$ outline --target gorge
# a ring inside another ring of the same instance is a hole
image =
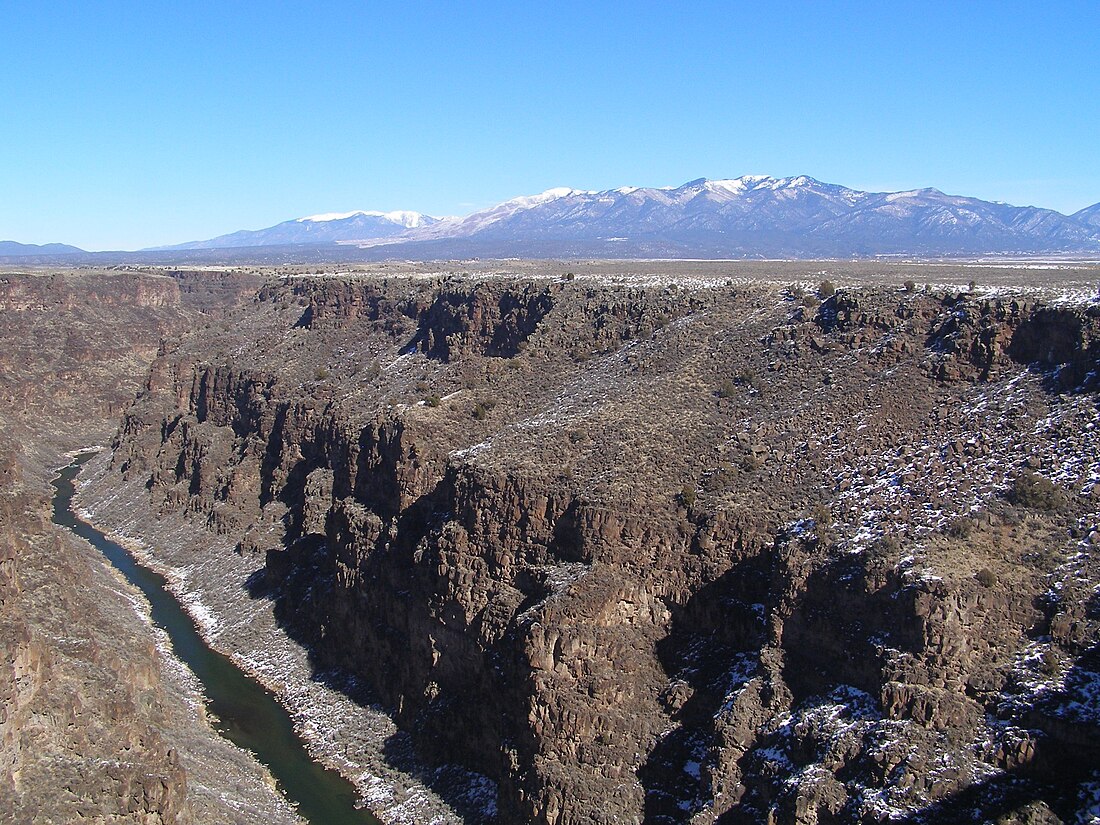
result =
[[[953,822],[973,817],[1004,822],[1085,822],[1098,815],[1100,447],[1095,437],[1100,346],[1095,266],[1036,269],[860,263],[578,263],[388,264],[338,272],[134,273],[115,301],[144,317],[97,327],[149,333],[138,357],[130,344],[70,346],[58,357],[86,364],[65,384],[39,381],[31,358],[8,390],[12,431],[24,436],[12,464],[41,479],[46,457],[100,439],[111,444],[82,473],[77,503],[88,519],[163,573],[208,640],[277,694],[315,754],[350,778],[384,822]],[[73,280],[7,279],[6,307],[44,319]],[[117,388],[94,427],[74,413],[82,383]],[[129,385],[93,377],[107,352],[124,361]],[[77,304],[96,306],[98,277],[85,276]],[[35,437],[32,424],[46,410],[65,425]],[[160,805],[161,821],[188,821],[182,806]]]

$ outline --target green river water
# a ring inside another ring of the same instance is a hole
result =
[[[152,622],[166,632],[176,655],[187,664],[202,684],[213,725],[219,733],[237,745],[252,752],[273,773],[280,791],[312,825],[380,825],[380,821],[366,809],[356,808],[357,793],[346,779],[312,759],[295,733],[289,714],[267,689],[236,666],[230,659],[206,646],[193,621],[169,591],[162,576],[138,564],[128,551],[79,518],[72,510],[75,477],[90,454],[85,454],[63,469],[54,481],[53,521],[92,543],[129,582],[141,590],[152,607]]]

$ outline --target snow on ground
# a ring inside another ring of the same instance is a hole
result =
[[[205,639],[271,690],[290,713],[310,755],[353,780],[368,807],[386,822],[396,825],[461,823],[464,819],[416,775],[447,782],[448,792],[467,806],[479,808],[483,817],[496,806],[495,786],[484,777],[455,768],[444,775],[414,764],[409,747],[398,766],[383,748],[392,749],[404,737],[382,709],[357,703],[349,695],[362,695],[356,685],[341,684],[339,676],[314,673],[307,651],[291,640],[277,625],[270,600],[251,598],[246,583],[262,563],[236,553],[227,539],[214,537],[176,516],[154,517],[143,503],[146,492],[142,484],[110,485],[112,492],[87,492],[97,476],[107,471],[108,454],[87,464],[80,480],[80,514],[134,554],[139,562],[165,576],[169,588],[196,621]]]

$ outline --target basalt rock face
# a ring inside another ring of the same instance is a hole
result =
[[[951,823],[966,806],[1015,822],[1087,808],[1100,726],[1094,706],[1100,504],[1100,450],[1095,439],[1096,309],[1086,304],[1058,307],[973,295],[851,288],[812,308],[778,287],[705,283],[360,277],[292,279],[272,284],[226,329],[161,355],[114,442],[114,477],[145,482],[151,508],[182,512],[265,561],[266,584],[289,632],[311,646],[319,666],[349,669],[369,685],[431,763],[460,763],[497,781],[499,822],[876,822],[906,816]],[[1062,508],[1042,512],[1008,504],[1003,495],[1026,469],[1050,478],[1064,493]]]
[[[133,273],[90,273],[0,274],[0,373],[0,416],[8,426],[27,426],[37,440],[53,441],[63,450],[86,445],[89,439],[110,437],[111,424],[133,399],[143,376],[165,337],[189,327],[194,316],[183,306],[177,282],[164,277]]]
[[[131,403],[152,360],[177,334],[208,326],[261,286],[258,276],[243,272],[171,272],[170,276],[157,273],[101,270],[73,272],[0,273],[0,394],[0,415],[9,425],[24,424],[33,429],[36,442],[51,442],[64,449],[85,445],[92,439],[109,437],[121,412]]]
[[[948,357],[939,365],[937,376],[943,378],[962,377],[987,381],[992,374],[1019,363],[1032,364],[1055,371],[1051,379],[1059,390],[1094,390],[1098,387],[1095,367],[1100,357],[1100,308],[1094,304],[1085,308],[1050,307],[1038,306],[1025,301],[972,301],[961,294],[950,303],[952,314],[933,328],[928,337],[928,346]]]

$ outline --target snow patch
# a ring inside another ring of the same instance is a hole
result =
[[[427,216],[418,212],[401,210],[388,212],[356,210],[358,211],[325,213],[304,217],[297,219],[297,223],[318,223],[345,220],[357,216],[376,217],[407,228],[415,228],[423,225]]]

